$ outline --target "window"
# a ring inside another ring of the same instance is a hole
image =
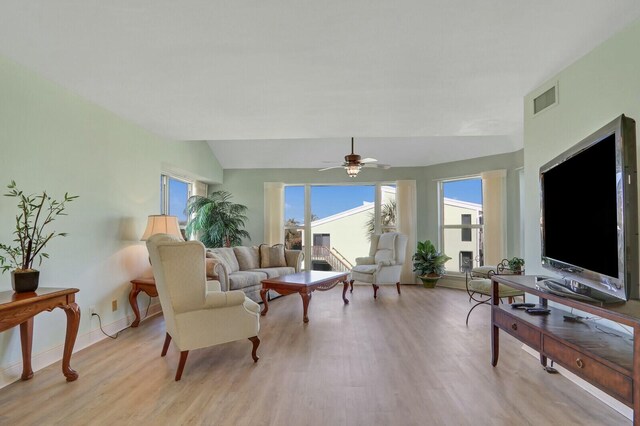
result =
[[[460,251],[459,254],[459,272],[463,273],[470,272],[472,267],[473,261],[473,252],[471,251]]]
[[[395,230],[396,224],[395,184],[370,184],[368,185],[286,185],[284,189],[284,212],[285,246],[304,250],[309,269],[326,269],[348,271],[355,263],[355,258],[368,255],[370,242],[369,236],[374,232],[389,232]],[[305,217],[309,219],[309,223],[305,222]]]
[[[440,195],[440,212],[441,250],[452,259],[445,264],[448,273],[463,273],[473,267],[483,265],[483,247],[482,204],[482,180],[479,176],[470,178],[441,181],[439,189]]]
[[[461,231],[461,241],[465,242],[469,242],[472,241],[472,232],[471,228],[462,228]],[[470,214],[462,214],[461,217],[461,224],[464,225],[471,225],[471,219],[472,215]]]
[[[192,194],[192,182],[180,179],[167,175],[161,175],[161,214],[177,216],[179,224],[183,230],[186,225],[188,220],[186,211],[187,201]]]

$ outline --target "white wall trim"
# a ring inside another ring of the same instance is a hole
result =
[[[37,371],[38,371],[54,363],[61,361],[64,347],[64,343],[48,350],[32,355],[32,368],[34,372],[34,377],[30,380],[37,380]],[[99,327],[81,335],[78,335],[74,347],[74,354],[94,344],[107,338]],[[10,384],[19,380],[22,373],[22,360],[8,366],[0,371],[0,389]],[[134,315],[130,314],[110,324],[102,326],[105,332],[112,335],[128,327],[134,319]],[[146,319],[161,313],[160,302],[150,306],[148,315]],[[64,381],[65,379],[60,369],[60,380]],[[74,368],[73,355],[71,361],[71,367]],[[82,371],[78,371],[80,378],[82,378]],[[91,323],[97,325],[97,319]],[[145,315],[143,310],[140,315]],[[140,325],[144,324],[143,320]]]
[[[558,364],[554,363],[554,368],[558,370],[558,372],[569,380],[589,393],[624,416],[630,420],[633,420],[633,409],[627,406],[589,383]],[[526,345],[522,345],[523,350],[539,360],[539,352]]]

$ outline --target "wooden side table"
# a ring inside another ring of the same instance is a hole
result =
[[[129,296],[129,301],[132,308],[136,317],[136,318],[131,325],[131,327],[138,327],[141,319],[139,310],[137,302],[137,297],[140,292],[144,292],[151,297],[157,297],[158,295],[157,291],[154,277],[140,277],[142,278],[137,278],[131,281],[132,287]]]
[[[70,367],[70,361],[80,323],[80,310],[75,301],[75,295],[79,290],[75,288],[38,288],[35,292],[17,293],[10,291],[0,292],[0,332],[7,330],[19,324],[22,350],[23,365],[22,380],[30,380],[33,376],[31,361],[33,330],[33,318],[38,314],[44,311],[51,311],[56,308],[64,309],[67,318],[66,331],[62,362],[62,371],[68,382],[75,381],[79,374]]]

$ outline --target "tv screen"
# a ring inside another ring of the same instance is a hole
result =
[[[618,257],[616,167],[615,134],[613,134],[548,171],[544,175],[544,190],[543,195],[545,234],[544,255],[552,259],[559,260],[581,268],[585,268],[612,277],[618,277]]]
[[[562,279],[553,283],[582,291],[581,285],[586,286],[583,294],[600,301],[623,300],[638,298],[638,228],[635,122],[623,115],[561,154],[540,168],[541,200],[541,257],[543,267],[560,274]]]

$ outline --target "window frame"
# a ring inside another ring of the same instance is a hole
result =
[[[380,233],[382,230],[382,220],[381,216],[382,206],[382,186],[392,186],[397,189],[397,181],[382,181],[380,182],[349,182],[327,183],[284,183],[284,191],[288,187],[304,187],[304,197],[303,201],[304,207],[304,223],[293,226],[287,226],[286,218],[283,218],[285,235],[287,230],[298,230],[302,231],[304,253],[305,259],[311,259],[311,249],[313,236],[311,230],[311,188],[315,186],[334,186],[338,187],[345,186],[375,186],[374,207],[374,233]],[[311,262],[305,262],[305,270],[309,270],[311,266]],[[286,203],[286,194],[283,198],[283,211]],[[393,228],[397,230],[397,222]],[[385,227],[385,229],[391,229],[391,227]]]
[[[452,178],[439,179],[437,191],[438,193],[438,215],[439,237],[438,246],[440,251],[446,254],[446,247],[444,243],[445,237],[445,231],[449,229],[458,229],[462,232],[463,229],[470,229],[472,233],[474,229],[478,229],[478,242],[479,250],[478,254],[473,258],[478,257],[478,262],[481,267],[484,263],[482,254],[483,250],[483,242],[482,233],[484,230],[482,209],[479,211],[478,224],[445,224],[444,185],[449,182],[477,179],[482,180],[481,175],[471,175]],[[446,269],[446,275],[455,275],[460,276],[465,274],[459,271]],[[448,253],[449,257],[453,257],[452,253]],[[482,204],[484,206],[484,199]],[[454,255],[459,256],[459,254]]]
[[[170,179],[187,184],[187,201],[193,194],[195,183],[195,181],[189,179],[183,176],[178,176],[168,173],[161,173],[160,203],[160,213],[163,215],[170,215],[169,206],[170,201],[169,184]],[[184,230],[186,227],[186,223],[184,224],[179,224],[181,230]],[[185,201],[185,210],[187,205]],[[187,220],[188,223],[188,217]]]

